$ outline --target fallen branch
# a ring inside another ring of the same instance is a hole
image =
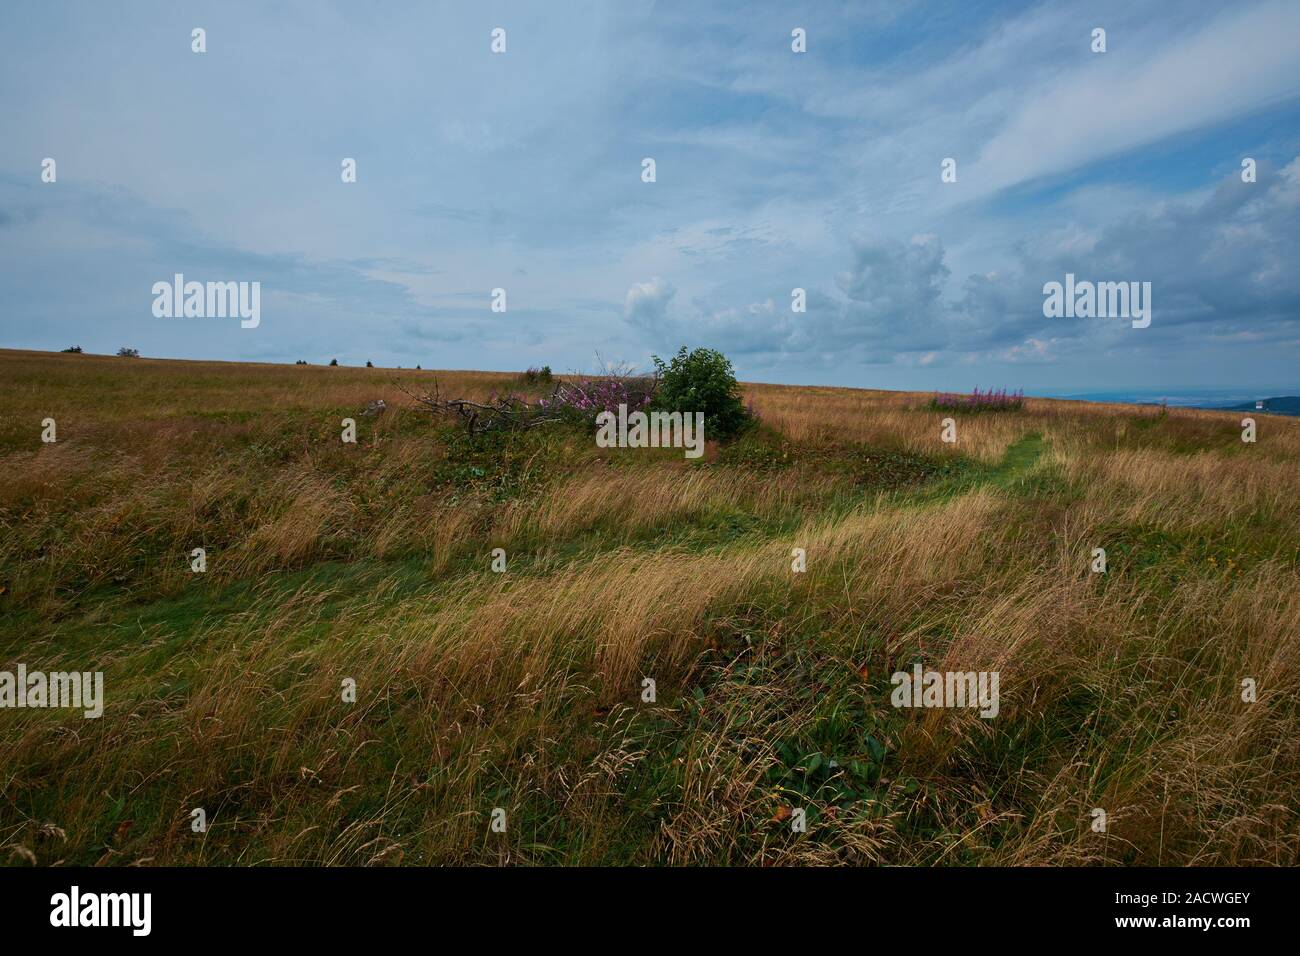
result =
[[[458,419],[472,436],[495,431],[524,430],[561,421],[565,418],[562,405],[544,400],[532,404],[513,394],[481,402],[464,399],[441,399],[437,381],[435,377],[432,394],[417,395],[407,390],[399,383],[393,383],[424,409],[434,414]]]

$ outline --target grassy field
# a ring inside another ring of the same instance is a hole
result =
[[[590,435],[567,427],[476,440],[416,409],[403,391],[431,386],[435,372],[162,361],[0,351],[0,669],[103,671],[107,704],[99,720],[66,710],[0,709],[0,856],[6,864],[920,864],[1297,864],[1300,855],[1300,421],[1258,414],[1258,442],[1241,442],[1241,414],[1029,400],[1022,411],[957,415],[958,443],[945,445],[925,394],[747,385],[762,425],[691,462],[675,449],[599,449]],[[913,666],[1000,673],[1000,713],[891,707],[891,674]],[[444,398],[520,387],[510,374],[436,372]],[[357,443],[340,441],[342,418],[357,419]],[[207,572],[190,572],[193,548],[207,549]],[[42,419],[56,419],[57,443],[41,443]],[[1107,550],[1107,573],[1090,571],[1094,547]],[[379,397],[390,410],[372,419],[358,413]],[[806,549],[807,572],[792,572],[793,548]],[[506,573],[491,571],[493,548],[505,549]],[[207,832],[192,830],[193,809],[205,809]],[[490,828],[494,808],[505,810],[505,833]],[[1257,682],[1257,701],[1242,700],[1245,678]]]

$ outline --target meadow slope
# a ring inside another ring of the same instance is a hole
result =
[[[7,864],[1215,864],[1296,865],[1300,849],[1300,421],[1258,414],[1258,442],[1241,442],[1241,413],[1111,406],[1029,399],[1023,412],[958,415],[958,443],[944,445],[926,395],[848,389],[745,386],[762,425],[694,462],[671,450],[606,450],[568,426],[476,440],[414,408],[403,389],[472,397],[522,387],[507,374],[178,362],[0,350],[0,669],[103,671],[107,704],[97,720],[66,710],[0,709],[0,860]],[[1000,672],[1001,710],[992,720],[968,710],[893,708],[889,675],[912,666]],[[341,418],[357,419],[358,443],[340,442]],[[1106,548],[1108,573],[1090,572],[1092,548]],[[207,572],[190,572],[193,548],[207,549]],[[42,419],[55,418],[58,442],[41,443]],[[806,549],[807,572],[791,572],[791,549]],[[374,419],[358,414],[379,397],[390,409]],[[493,548],[507,552],[506,573],[490,570]],[[791,831],[793,810],[807,811],[807,833]],[[489,828],[493,808],[506,810],[505,833]],[[207,832],[192,831],[193,809],[205,809]],[[356,681],[356,703],[343,701],[344,679]]]

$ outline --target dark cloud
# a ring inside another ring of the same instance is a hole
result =
[[[1261,167],[1258,182],[1247,184],[1234,175],[1201,198],[1154,202],[1081,240],[1063,223],[1032,241],[1022,241],[1005,270],[965,276],[954,294],[945,297],[949,274],[943,243],[935,236],[920,236],[908,242],[859,236],[851,241],[848,267],[835,276],[833,293],[810,289],[806,314],[791,314],[787,289],[770,289],[770,299],[729,306],[699,299],[694,310],[673,311],[672,288],[656,281],[630,290],[624,319],[652,336],[707,335],[716,346],[744,353],[792,354],[850,350],[882,362],[937,352],[959,355],[999,354],[1011,361],[1047,361],[1104,349],[1122,340],[1126,348],[1170,350],[1200,346],[1214,339],[1295,342],[1300,332],[1300,208],[1300,158],[1281,168]],[[1128,323],[1083,319],[1054,319],[1043,316],[1043,284],[1063,280],[1068,272],[1080,280],[1152,283],[1152,327],[1133,330]],[[1056,233],[1073,235],[1067,243]]]
[[[1050,243],[1022,244],[1016,266],[1003,275],[967,277],[954,311],[967,332],[951,344],[955,349],[972,350],[1019,345],[1031,337],[1068,339],[1097,333],[1098,325],[1090,320],[1044,318],[1042,285],[1073,273],[1078,280],[1151,282],[1152,326],[1136,331],[1121,323],[1108,326],[1132,348],[1182,348],[1205,344],[1208,339],[1249,337],[1262,341],[1295,339],[1300,329],[1300,275],[1294,267],[1300,246],[1300,158],[1281,169],[1261,167],[1258,182],[1245,184],[1234,174],[1200,199],[1157,202],[1101,230],[1090,244],[1061,248]]]

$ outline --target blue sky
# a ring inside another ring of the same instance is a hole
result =
[[[454,368],[592,370],[597,356],[641,366],[683,344],[722,348],[747,380],[895,388],[1021,387],[1040,394],[1159,388],[1300,392],[1300,18],[1300,3],[644,2],[222,3],[12,3],[0,7],[0,347],[110,352],[126,344],[149,356]],[[1096,281],[1151,281],[1153,324],[1043,317],[1042,285],[1070,273]],[[261,282],[261,325],[243,330],[236,319],[155,319],[151,286],[180,272],[192,280]],[[357,183],[341,183],[342,158],[357,159]],[[807,312],[790,311],[792,288],[807,289]],[[192,28],[207,30],[207,53],[191,52]],[[506,53],[490,52],[492,28],[506,29]],[[57,160],[57,183],[40,181],[44,157]],[[1241,182],[1242,158],[1257,160],[1257,182]],[[791,52],[793,28],[807,30],[807,53]],[[495,287],[507,289],[507,312],[489,310]],[[1093,28],[1106,29],[1107,53],[1091,52]],[[642,158],[655,158],[657,182],[641,182]],[[957,182],[941,183],[940,163],[957,160]]]

